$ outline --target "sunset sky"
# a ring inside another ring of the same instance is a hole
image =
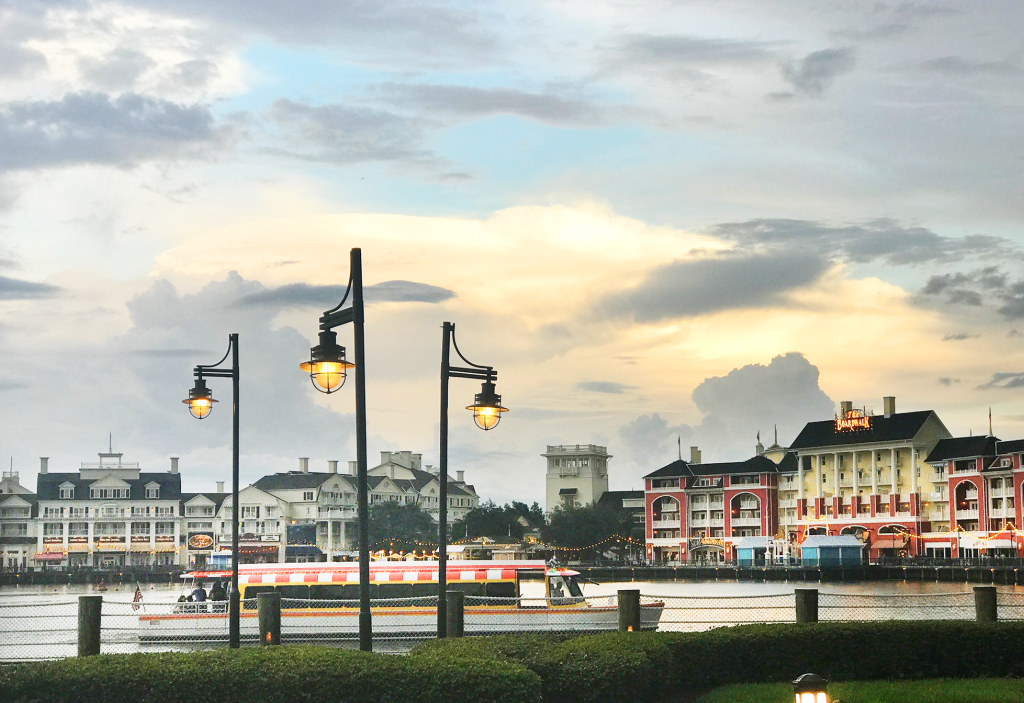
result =
[[[321,396],[297,368],[315,341],[319,314],[337,302],[348,278],[349,249],[362,247],[367,291],[367,388],[371,466],[382,450],[411,450],[436,464],[441,321],[454,321],[460,347],[471,361],[493,365],[508,413],[495,431],[480,432],[464,409],[480,386],[456,379],[452,385],[450,470],[462,470],[485,499],[543,501],[546,444],[596,443],[609,447],[612,489],[640,488],[639,478],[698,444],[706,462],[749,458],[757,438],[787,444],[807,421],[830,418],[842,399],[880,412],[883,395],[896,395],[898,410],[935,409],[953,435],[987,432],[990,406],[997,437],[1024,438],[1024,5],[1016,2],[693,1],[327,2],[257,0],[98,2],[0,1],[0,457],[34,490],[39,456],[49,456],[51,471],[72,471],[112,444],[146,470],[164,470],[180,455],[184,490],[209,490],[230,476],[230,403],[199,423],[182,406],[193,365],[220,359],[232,331],[241,335],[243,485],[268,473],[355,459],[353,390]],[[230,401],[229,384],[213,379],[214,396]]]

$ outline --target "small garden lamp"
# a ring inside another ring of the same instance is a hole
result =
[[[219,402],[213,398],[210,390],[202,378],[196,378],[193,388],[189,390],[189,397],[181,402],[187,405],[192,416],[198,419],[203,419],[209,415],[213,407],[213,403]]]
[[[829,703],[827,692],[827,682],[824,678],[812,673],[807,673],[799,677],[793,681],[795,692],[795,703]]]

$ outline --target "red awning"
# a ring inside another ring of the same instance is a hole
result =
[[[35,553],[34,558],[37,561],[62,561],[66,556],[61,552],[41,552]]]
[[[870,545],[870,549],[901,549],[906,547],[908,539],[906,536],[886,535],[882,535],[872,539]]]

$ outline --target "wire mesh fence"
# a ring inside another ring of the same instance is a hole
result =
[[[974,596],[972,592],[951,592],[945,593],[901,594],[870,594],[818,593],[818,617],[820,621],[857,621],[900,620],[971,620],[975,618]]]
[[[0,661],[25,661],[60,658],[77,655],[78,630],[78,598],[41,601],[22,598],[6,598],[0,607]]]
[[[658,627],[658,631],[679,632],[702,631],[724,626],[757,623],[784,623],[795,622],[795,595],[791,592],[764,595],[730,596],[665,596],[641,596],[641,605],[659,601],[665,603]]]
[[[997,591],[997,611],[999,620],[1024,620],[1024,593],[1007,591]]]

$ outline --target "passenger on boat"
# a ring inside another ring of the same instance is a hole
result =
[[[227,594],[221,582],[215,581],[211,589],[209,596],[211,601],[227,601]]]

